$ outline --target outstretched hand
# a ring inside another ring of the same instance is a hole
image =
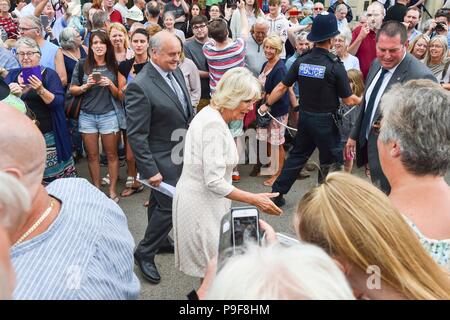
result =
[[[278,207],[277,207],[271,199],[276,197],[280,194],[278,193],[262,193],[258,194],[255,194],[255,206],[256,206],[262,211],[271,215],[281,215],[283,211]]]

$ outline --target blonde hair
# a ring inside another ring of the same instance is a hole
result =
[[[259,99],[261,94],[261,85],[249,70],[243,67],[236,67],[226,72],[217,84],[216,90],[212,95],[211,99],[215,108],[235,109],[243,101]]]
[[[429,43],[430,42],[430,38],[427,36],[423,34],[420,35],[415,37],[413,41],[410,44],[408,48],[408,52],[412,54],[413,54],[414,49],[418,41],[422,39],[426,41],[428,47]],[[428,50],[429,49],[427,47],[427,49],[424,54],[425,55],[420,58],[422,59],[424,58]]]
[[[299,203],[298,210],[295,220],[297,231],[302,240],[319,245],[332,256],[341,257],[365,273],[369,266],[376,265],[381,269],[381,278],[394,289],[409,299],[450,299],[450,285],[449,274],[434,261],[424,249],[417,237],[401,215],[393,206],[385,194],[369,183],[359,178],[346,173],[335,172],[328,175],[324,183],[308,192]]]
[[[110,24],[108,32],[108,35],[110,38],[111,32],[114,28],[115,29],[123,33],[124,35],[124,48],[127,49],[130,47],[128,33],[126,29],[122,24],[115,22]]]
[[[267,44],[268,45],[276,49],[277,55],[280,55],[282,51],[283,47],[283,43],[281,39],[278,35],[270,35],[263,40],[263,46],[264,48]]]
[[[448,41],[446,36],[439,35],[434,37],[430,40],[428,44],[428,48],[424,59],[426,65],[429,65],[431,60],[430,49],[431,45],[435,42],[439,42],[443,47],[443,53],[441,59],[441,63],[447,62],[448,58]]]
[[[353,93],[359,97],[363,96],[364,90],[364,84],[363,75],[361,71],[356,69],[348,69],[347,73],[350,83],[353,83]]]

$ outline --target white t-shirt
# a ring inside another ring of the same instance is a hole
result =
[[[31,2],[24,7],[23,7],[21,11],[21,15],[22,17],[30,15],[34,15],[35,7]]]
[[[346,71],[350,70],[351,69],[355,69],[360,70],[360,68],[359,59],[356,57],[350,54],[344,59],[340,59],[343,63]]]

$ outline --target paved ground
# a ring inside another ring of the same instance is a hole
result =
[[[174,268],[174,255],[157,255],[156,263],[162,279],[159,285],[152,285],[145,281],[140,274],[140,270],[136,268],[135,271],[141,282],[141,299],[175,299],[179,300],[186,299],[186,294],[199,286],[199,280],[185,275]],[[284,209],[283,215],[279,217],[274,217],[263,214],[261,217],[270,223],[277,231],[295,234],[292,227],[292,218],[298,202],[305,192],[315,185],[317,178],[317,171],[314,171],[309,179],[301,180],[297,180],[291,191],[286,197],[287,203]],[[127,198],[122,198],[119,205],[121,206],[128,218],[129,228],[137,244],[144,235],[147,224],[146,208],[142,205],[148,199],[149,189],[144,192],[140,193]],[[258,192],[270,192],[270,188],[266,187],[262,184],[264,177],[248,177],[252,166],[240,166],[241,182],[235,186],[247,191]],[[87,161],[84,159],[77,164],[77,168],[81,176],[88,178]],[[124,186],[126,177],[125,167],[121,167],[119,186],[118,191],[120,192]],[[362,170],[357,169],[353,172],[359,176],[363,176]],[[450,181],[450,175],[448,172],[446,181]],[[312,159],[317,161],[317,155],[315,154]],[[102,172],[105,173],[105,168],[102,168]]]

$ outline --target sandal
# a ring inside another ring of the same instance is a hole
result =
[[[135,180],[136,179],[132,176],[128,176],[126,180],[125,187],[128,188],[132,188]]]
[[[113,197],[109,196],[109,198],[117,204],[120,202],[120,199],[117,195]]]
[[[110,184],[110,178],[109,173],[104,177],[102,178],[101,183],[102,186],[105,186]]]
[[[123,190],[121,194],[121,197],[128,197],[136,193],[139,193],[143,191],[144,190],[144,186],[142,184],[137,187],[128,187]]]

